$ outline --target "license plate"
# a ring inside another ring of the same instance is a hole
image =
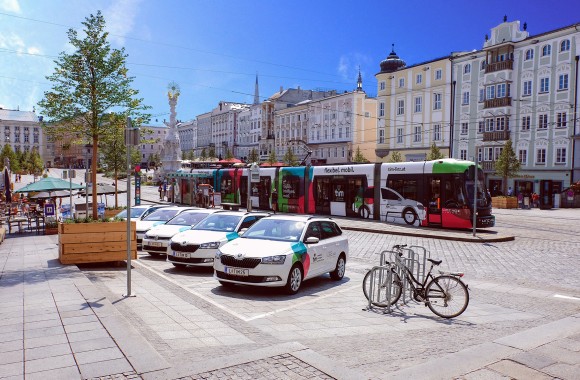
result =
[[[249,269],[238,268],[226,267],[225,270],[225,272],[232,275],[243,276],[249,276]]]
[[[189,253],[179,252],[174,251],[173,254],[173,256],[181,258],[190,258],[190,254]]]
[[[162,247],[162,243],[160,242],[150,242],[150,245],[153,247]]]

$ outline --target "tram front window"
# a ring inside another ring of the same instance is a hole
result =
[[[479,207],[483,207],[488,206],[490,201],[485,193],[485,189],[483,181],[479,180],[477,182],[477,199]],[[473,205],[474,184],[473,181],[468,181],[466,184],[466,188],[468,197],[469,205]]]

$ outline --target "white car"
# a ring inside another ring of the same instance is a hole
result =
[[[149,229],[157,225],[163,224],[181,212],[195,208],[189,207],[170,206],[158,209],[142,219],[138,220],[136,224],[137,244],[137,248],[140,248],[145,234]]]
[[[157,256],[161,254],[165,255],[168,249],[170,239],[176,234],[190,229],[208,216],[222,210],[216,209],[191,209],[180,213],[165,223],[153,227],[146,232],[142,241],[142,250],[153,256]]]
[[[131,207],[131,220],[136,221],[145,217],[156,210],[165,207],[169,207],[166,205],[139,205]],[[115,215],[115,218],[126,220],[127,214],[127,210],[125,209]]]
[[[238,232],[246,229],[262,218],[269,215],[269,213],[261,212],[226,211],[212,214],[203,220],[191,229],[177,234],[172,237],[167,252],[167,261],[172,263],[176,267],[184,267],[188,265],[203,266],[212,266],[217,249],[226,243],[239,237]]]
[[[221,247],[216,254],[214,265],[214,277],[223,285],[240,284],[269,287],[283,287],[288,294],[297,294],[303,281],[328,272],[333,280],[339,280],[343,278],[349,253],[348,239],[334,221],[326,217],[277,215],[261,219],[245,232],[240,238]]]

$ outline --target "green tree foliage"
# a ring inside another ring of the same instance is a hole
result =
[[[390,156],[389,161],[390,163],[394,163],[403,162],[402,156],[400,152],[398,151],[393,151]]]
[[[274,150],[270,151],[270,152],[266,161],[268,163],[271,165],[272,165],[278,162],[275,151]]]
[[[181,153],[181,160],[187,160],[187,153],[184,149]]]
[[[431,146],[430,151],[427,156],[427,160],[436,160],[441,159],[446,157],[441,153],[441,152],[439,148],[433,143]]]
[[[233,159],[234,157],[230,149],[229,148],[226,150],[225,159],[228,160]]]
[[[10,163],[10,170],[14,172],[17,172],[20,166],[18,161],[17,163],[16,160],[16,154],[13,150],[11,146],[9,144],[5,144],[0,153],[0,161],[3,166],[5,163],[5,158],[9,159]]]
[[[37,175],[41,175],[44,169],[44,163],[39,153],[35,148],[34,150],[32,150],[28,157],[28,161],[27,166],[28,172]]]
[[[75,29],[69,29],[67,34],[73,53],[62,52],[55,61],[56,67],[54,73],[46,77],[52,84],[52,89],[44,93],[44,97],[39,104],[43,114],[54,123],[50,128],[45,128],[47,135],[53,138],[77,136],[79,142],[88,141],[92,142],[92,182],[96,184],[97,164],[99,153],[99,141],[108,135],[115,134],[117,116],[112,124],[110,119],[113,112],[117,112],[119,117],[124,120],[129,116],[133,118],[134,126],[138,126],[149,119],[149,115],[143,112],[150,107],[144,107],[142,98],[137,98],[138,91],[130,88],[134,78],[127,75],[128,71],[125,65],[126,55],[124,50],[111,49],[105,29],[105,20],[100,11],[95,15],[91,15],[83,21],[84,35],[81,39]],[[97,195],[95,191],[91,200],[97,205]],[[97,207],[93,211],[93,218],[97,219]]]
[[[503,194],[507,194],[507,182],[508,178],[512,178],[518,176],[521,165],[512,146],[512,142],[509,138],[505,143],[503,147],[500,155],[495,163],[495,174],[503,178],[502,184],[503,190],[502,188]]]
[[[292,150],[291,147],[288,147],[286,152],[283,157],[283,160],[287,165],[292,166],[297,166],[299,162],[298,159]]]
[[[208,156],[205,148],[202,148],[202,150],[200,156],[201,160],[204,161],[208,158]]]
[[[370,161],[365,158],[361,151],[360,146],[357,146],[357,147],[354,158],[353,157],[353,162],[358,163],[369,163]]]
[[[216,152],[214,147],[210,147],[208,154],[209,159],[210,158],[214,158],[215,160],[216,156]]]
[[[187,158],[188,160],[193,161],[195,158],[195,153],[193,149],[189,151],[188,150]]]
[[[248,156],[248,163],[254,163],[254,162],[258,163],[259,161],[259,156],[255,148],[253,148],[250,152]]]

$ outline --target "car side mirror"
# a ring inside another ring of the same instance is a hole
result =
[[[305,243],[308,244],[315,244],[319,243],[320,239],[316,237],[312,236],[307,238],[306,237]]]

